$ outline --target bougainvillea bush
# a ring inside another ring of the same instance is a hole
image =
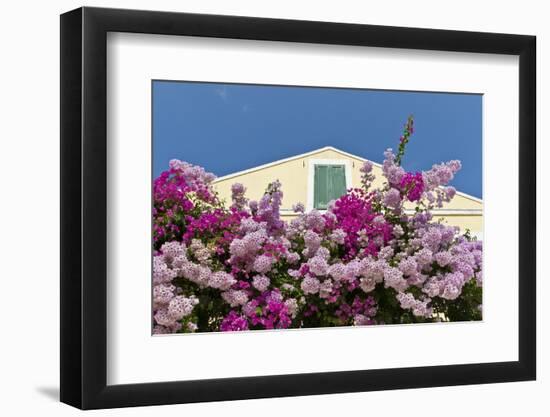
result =
[[[409,117],[395,155],[390,148],[384,153],[383,174],[386,182],[380,189],[372,189],[372,164],[366,161],[362,167],[362,188],[348,190],[346,194],[331,203],[326,211],[306,211],[300,202],[293,207],[297,217],[289,222],[282,221],[279,212],[283,195],[283,185],[277,181],[268,185],[260,201],[247,200],[244,186],[237,183],[232,186],[232,202],[221,201],[213,188],[214,175],[197,166],[176,159],[154,182],[153,234],[154,244],[153,273],[153,330],[154,334],[173,333],[299,328],[475,320],[481,320],[482,272],[482,243],[457,229],[432,220],[431,210],[452,199],[456,189],[447,185],[462,166],[457,160],[435,165],[425,172],[406,172],[400,165],[413,130],[413,120]],[[415,204],[414,214],[405,214],[404,205],[407,201]]]

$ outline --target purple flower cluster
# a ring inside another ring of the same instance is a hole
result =
[[[292,320],[292,312],[290,311],[292,303],[291,299],[285,300],[279,290],[273,290],[264,292],[247,303],[242,309],[250,324],[254,328],[267,329],[286,328],[290,327]]]
[[[406,173],[403,177],[400,183],[400,187],[407,197],[409,201],[413,202],[420,200],[424,191],[424,184],[423,177],[421,173],[417,172],[418,173]]]
[[[376,324],[373,318],[377,313],[377,309],[376,302],[372,296],[370,296],[363,298],[356,296],[351,303],[344,302],[337,307],[336,314],[340,319],[343,324],[349,324],[351,319],[351,324],[356,325],[365,325]]]
[[[187,297],[179,293],[178,289],[171,281],[177,277],[179,268],[187,261],[185,245],[174,242],[169,242],[162,245],[162,253],[154,257],[153,266],[153,317],[156,325],[153,329],[154,334],[181,331],[185,323],[187,329],[193,328],[194,324],[186,318],[192,314],[194,308],[198,303],[198,299],[193,295]]]
[[[231,196],[233,204],[231,207],[237,210],[242,210],[246,205],[248,201],[245,197],[246,189],[242,184],[238,183],[234,183],[231,188],[232,196]]]
[[[247,318],[233,310],[231,310],[227,316],[223,320],[220,326],[220,331],[241,331],[249,329],[248,322]]]
[[[386,222],[384,218],[374,211],[372,207],[371,194],[366,194],[362,189],[353,189],[337,200],[331,210],[331,212],[335,217],[334,222],[345,235],[343,240],[346,251],[346,258],[350,259],[358,255],[376,255],[381,247],[385,245],[391,238],[392,225]]]
[[[186,220],[191,213],[202,210],[202,204],[217,204],[218,202],[212,187],[212,181],[216,178],[213,174],[206,172],[203,168],[173,159],[169,164],[170,168],[154,180],[153,187],[153,243],[157,248],[165,242],[180,239],[186,228]]]
[[[361,175],[361,183],[364,190],[368,191],[371,185],[375,178],[375,177],[372,172],[373,168],[373,163],[367,160],[366,159],[360,169]]]

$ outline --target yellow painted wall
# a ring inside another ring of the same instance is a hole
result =
[[[278,179],[282,184],[283,198],[283,202],[282,207],[290,209],[292,205],[298,202],[305,202],[307,186],[307,166],[302,165],[306,162],[302,159],[297,159],[256,171],[236,176],[223,180],[219,180],[215,182],[215,187],[218,192],[220,197],[231,203],[231,185],[235,183],[241,183],[247,188],[246,197],[252,200],[259,200],[263,195],[269,183]]]
[[[351,164],[352,187],[360,187],[361,169],[364,160],[346,155],[332,149],[323,149],[316,153],[276,164],[250,172],[246,172],[215,181],[214,186],[220,197],[230,204],[231,200],[231,185],[238,182],[243,184],[247,188],[246,197],[252,200],[259,200],[263,195],[268,184],[278,179],[282,183],[283,199],[281,210],[281,214],[286,221],[296,217],[292,210],[292,205],[300,202],[307,206],[309,166],[312,160],[324,159],[337,160],[347,159]],[[446,215],[444,219],[447,224],[459,226],[463,231],[467,228],[477,235],[483,232],[482,215],[478,214],[467,213],[461,214]],[[478,200],[457,194],[451,202],[444,205],[443,210],[482,210],[482,203]],[[380,187],[384,182],[380,166],[373,166],[373,174],[375,175],[374,188]],[[437,211],[434,211],[434,220],[444,217],[436,215]],[[414,208],[413,204],[407,203],[406,208]]]
[[[433,221],[442,220],[444,224],[452,226],[456,226],[460,227],[462,231],[470,230],[473,235],[481,236],[483,232],[483,215],[449,215],[441,216],[433,215]]]
[[[457,193],[453,199],[448,203],[444,203],[442,209],[445,210],[449,209],[452,210],[465,210],[463,209],[472,210],[482,210],[482,203],[476,199],[471,198],[461,195]],[[414,209],[415,205],[412,203],[407,201],[405,204],[405,209]]]
[[[283,198],[282,208],[290,210],[293,204],[301,202],[305,205],[307,204],[307,190],[309,167],[310,161],[314,159],[343,159],[350,160],[352,165],[352,187],[360,187],[360,180],[361,174],[359,170],[362,165],[363,161],[359,159],[351,158],[333,150],[324,150],[324,151],[310,155],[306,157],[288,161],[256,171],[242,174],[226,179],[219,180],[215,182],[215,187],[221,197],[226,199],[227,203],[231,201],[231,185],[237,182],[242,183],[247,189],[247,197],[254,200],[259,200],[264,193],[268,183],[278,179],[282,182]],[[377,187],[382,184],[382,173],[380,167],[374,166],[374,173],[376,178],[375,185]]]

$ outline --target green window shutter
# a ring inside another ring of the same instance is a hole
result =
[[[315,165],[314,180],[314,208],[321,209],[326,209],[329,202],[342,196],[346,191],[345,166],[341,165]]]
[[[337,199],[346,193],[345,166],[341,165],[335,165],[329,167],[329,184],[328,199],[327,203],[331,201]]]
[[[314,208],[321,209],[326,209],[327,205],[328,191],[328,166],[324,165],[315,165],[314,190]]]

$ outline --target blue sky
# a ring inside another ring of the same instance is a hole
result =
[[[167,168],[168,161],[175,158],[199,165],[220,176],[309,151],[329,145],[376,162],[382,162],[384,150],[390,147],[396,149],[403,126],[409,114],[414,114],[415,129],[402,164],[409,171],[428,170],[433,164],[453,159],[461,160],[463,167],[452,183],[458,190],[482,198],[482,95],[427,93],[374,90],[271,86],[255,85],[153,81],[153,172],[155,176]]]

